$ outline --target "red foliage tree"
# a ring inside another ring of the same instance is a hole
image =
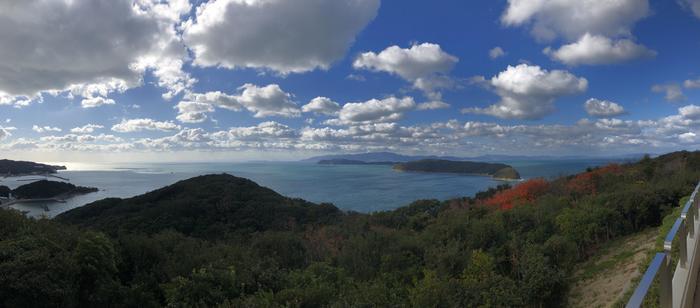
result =
[[[504,210],[512,209],[516,205],[533,202],[548,191],[550,185],[545,179],[533,179],[524,182],[514,187],[497,193],[493,196],[483,201],[485,205],[498,207]]]
[[[595,195],[598,191],[598,187],[602,178],[607,175],[616,174],[621,174],[623,170],[621,166],[617,164],[612,164],[592,170],[588,172],[582,173],[569,180],[566,186],[569,191],[574,194],[581,195],[591,194]]]

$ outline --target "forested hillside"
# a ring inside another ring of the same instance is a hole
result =
[[[482,306],[563,306],[574,265],[595,253],[605,242],[658,225],[663,217],[684,196],[689,194],[700,179],[700,153],[679,152],[627,165],[611,165],[551,181],[536,179],[511,187],[505,185],[468,197],[444,201],[424,200],[392,211],[369,214],[345,213],[328,204],[320,205],[284,197],[251,181],[224,174],[198,177],[131,199],[108,199],[62,214],[54,221],[28,219],[13,211],[0,211],[0,306],[13,307],[52,306],[120,306],[157,307],[161,306],[306,307],[465,307]]]

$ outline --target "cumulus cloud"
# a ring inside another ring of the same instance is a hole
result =
[[[181,71],[181,58],[186,56],[186,50],[175,32],[174,25],[178,22],[180,14],[186,13],[190,7],[186,0],[176,0],[165,3],[158,1],[117,0],[111,1],[51,1],[30,0],[0,4],[0,40],[4,42],[0,47],[0,96],[10,97],[16,101],[35,97],[41,93],[54,93],[68,91],[90,98],[96,98],[96,94],[78,89],[103,88],[102,96],[115,91],[120,91],[140,85],[147,70],[153,71],[162,86],[168,87],[179,80],[190,77]],[[164,69],[163,61],[171,62]]]
[[[307,72],[318,68],[328,69],[332,63],[342,58],[354,41],[356,36],[376,16],[381,0],[299,0],[295,1],[273,0],[219,0],[206,2],[197,8],[196,18],[187,21],[182,26],[184,39],[195,55],[194,64],[204,66],[266,68],[285,74]]]
[[[696,133],[692,132],[689,132],[685,133],[678,135],[678,138],[681,142],[686,143],[698,143],[696,142],[700,141],[700,138]]]
[[[560,36],[571,41],[577,40],[585,34],[601,35],[609,37],[621,36],[630,36],[632,27],[636,22],[650,14],[648,0],[620,0],[616,1],[600,0],[589,0],[585,1],[575,0],[508,0],[508,6],[501,19],[502,23],[509,26],[529,25],[533,36],[541,40],[551,40]]]
[[[418,104],[416,108],[418,110],[429,110],[444,109],[452,107],[448,104],[444,102],[440,101],[429,101],[431,102],[426,102]]]
[[[280,86],[276,84],[272,84],[262,87],[251,84],[246,84],[238,88],[239,93],[232,95],[218,91],[203,93],[190,93],[186,95],[185,99],[176,106],[179,112],[177,119],[183,122],[196,123],[204,121],[207,117],[208,113],[214,112],[215,108],[221,108],[233,111],[240,111],[244,109],[252,112],[254,117],[258,118],[279,116],[278,117],[300,117],[301,110],[293,100],[292,94],[283,91]]]
[[[405,80],[412,82],[414,87],[425,92],[432,98],[436,99],[440,99],[438,89],[451,87],[453,81],[446,75],[452,70],[459,60],[458,58],[445,52],[441,49],[440,45],[427,43],[413,45],[411,48],[401,48],[398,46],[391,46],[378,53],[372,52],[366,52],[359,55],[353,64],[354,68],[368,70],[378,72],[385,72],[399,76]]]
[[[679,115],[680,115],[684,118],[694,120],[700,120],[700,106],[694,105],[688,105],[683,107],[679,108]]]
[[[609,101],[592,98],[585,102],[584,106],[587,113],[592,116],[597,117],[603,117],[607,118],[625,114],[624,108],[620,105],[616,103]]]
[[[496,59],[502,57],[506,55],[506,53],[502,48],[497,46],[498,47],[495,47],[490,50],[489,51],[489,57],[492,59]]]
[[[302,107],[302,111],[308,113],[309,111],[317,114],[332,115],[336,115],[341,108],[339,104],[326,97],[317,97],[313,99],[307,104]]]
[[[33,125],[32,129],[34,132],[41,133],[60,132],[63,130],[57,127]]]
[[[485,114],[508,119],[522,119],[533,120],[540,119],[554,111],[554,104],[556,99],[566,95],[578,94],[586,91],[589,82],[584,78],[580,78],[566,71],[560,70],[548,71],[539,67],[526,64],[521,64],[517,66],[510,66],[504,71],[487,81],[484,78],[483,83],[490,89],[500,96],[501,100],[497,104],[484,108],[467,108],[462,110],[463,113],[470,113]]]
[[[94,108],[106,105],[114,105],[115,103],[116,102],[112,99],[108,99],[103,97],[90,97],[92,98],[87,98],[82,100],[81,103],[82,108]]]
[[[676,102],[685,100],[685,96],[680,86],[676,84],[660,84],[652,86],[652,91],[656,93],[665,93],[665,99],[670,102]]]
[[[402,118],[406,112],[416,108],[416,103],[412,97],[397,98],[395,97],[391,97],[380,100],[374,99],[363,102],[346,103],[339,112],[338,118],[327,121],[327,123],[334,125],[365,123],[396,122]]]
[[[180,101],[175,107],[178,111],[177,121],[178,120],[185,123],[200,123],[205,121],[208,117],[208,113],[214,112],[215,110],[214,106],[210,103],[193,101]]]
[[[684,83],[684,87],[690,89],[700,89],[700,79],[696,79],[694,80],[685,80]]]
[[[146,131],[172,131],[180,129],[180,126],[172,122],[168,121],[156,121],[151,119],[145,118],[140,119],[132,119],[128,120],[124,119],[118,124],[114,125],[111,129],[116,132],[122,133],[126,133]]]
[[[104,128],[105,127],[101,125],[91,124],[87,124],[85,125],[80,127],[76,127],[71,129],[70,132],[76,134],[90,134],[95,132],[95,130]]]
[[[635,23],[650,14],[648,0],[620,0],[616,1],[598,0],[588,0],[584,1],[574,0],[508,0],[508,6],[501,19],[502,23],[508,26],[529,26],[532,34],[538,41],[551,41],[560,37],[569,43],[557,49],[548,47],[545,51],[552,59],[570,65],[599,65],[623,62],[637,59],[654,57],[656,52],[633,41],[631,31]]]
[[[652,58],[656,56],[656,52],[636,43],[628,39],[622,39],[615,41],[604,36],[594,35],[587,33],[576,42],[565,45],[556,50],[549,48],[544,49],[544,53],[548,55],[554,60],[573,66],[580,65],[599,65],[626,62],[638,59]]]

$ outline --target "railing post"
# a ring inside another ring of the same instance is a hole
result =
[[[688,252],[687,247],[687,220],[683,219],[680,226],[679,231],[678,239],[679,245],[679,261],[681,268],[686,269],[687,267]]]
[[[661,265],[659,276],[659,301],[660,307],[667,308],[671,308],[673,303],[672,286],[672,269],[670,265],[670,253],[666,253],[663,261]]]
[[[691,206],[689,208],[689,212],[686,216],[686,223],[688,231],[690,238],[694,239],[695,237],[695,220],[697,211],[694,206],[693,207],[691,202]]]

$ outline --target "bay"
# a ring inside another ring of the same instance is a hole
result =
[[[323,165],[301,162],[194,163],[79,164],[54,162],[68,166],[69,171],[61,171],[59,175],[67,178],[75,185],[100,188],[99,192],[70,198],[65,203],[29,204],[16,204],[12,207],[35,217],[52,217],[70,209],[109,197],[126,198],[142,194],[194,176],[216,173],[226,173],[250,179],[288,197],[295,197],[318,203],[325,202],[331,203],[346,211],[371,212],[395,209],[421,199],[434,199],[443,200],[456,197],[472,196],[477,192],[505,183],[488,177],[442,173],[396,172],[386,165]],[[619,161],[608,159],[580,159],[576,160],[532,161],[503,161],[516,168],[524,179],[541,177],[550,178],[577,173],[589,168]],[[2,178],[0,184],[14,188],[39,177]]]

